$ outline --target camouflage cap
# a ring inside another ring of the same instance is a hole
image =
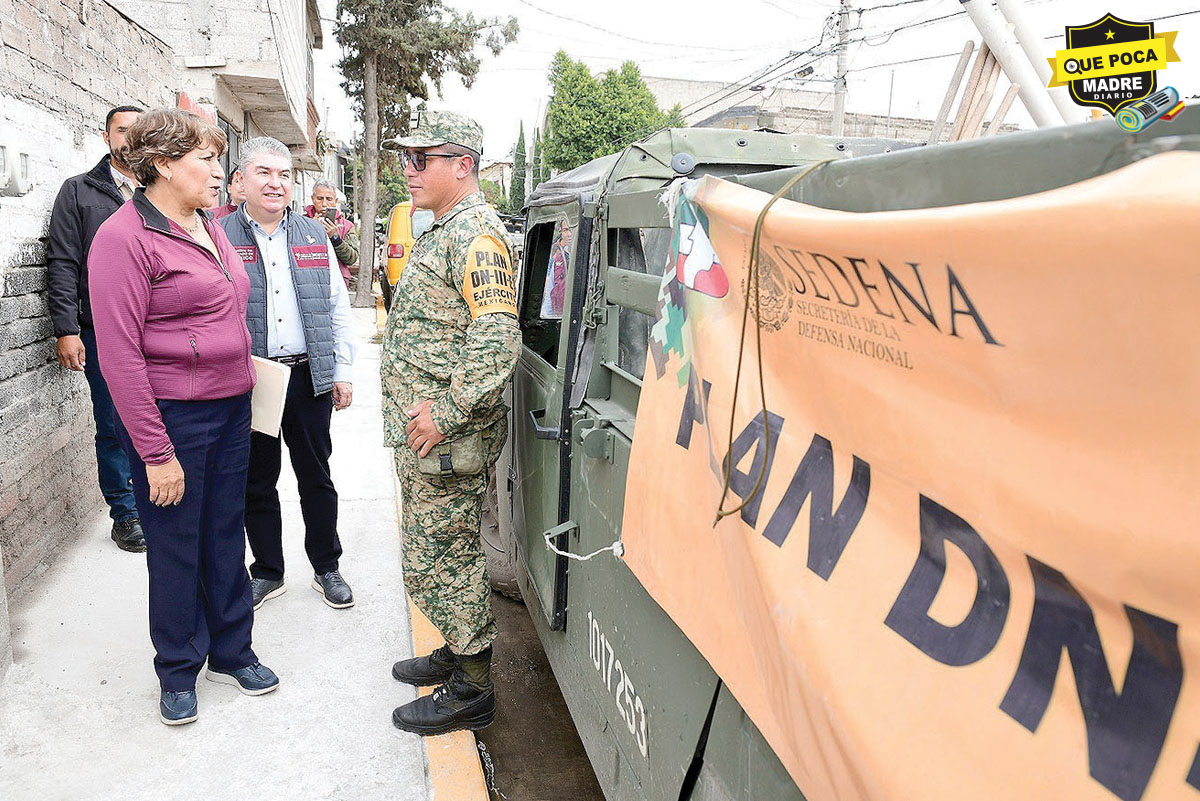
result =
[[[409,136],[392,139],[389,144],[395,148],[416,148],[433,147],[444,144],[452,144],[468,148],[478,153],[482,154],[483,132],[482,127],[474,120],[464,115],[445,111],[421,111],[414,114],[416,123]]]

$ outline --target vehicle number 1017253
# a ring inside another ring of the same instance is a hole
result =
[[[643,757],[648,756],[646,708],[631,679],[614,651],[612,644],[602,630],[599,623],[589,610],[588,614],[589,646],[589,656],[608,692],[615,700],[621,718],[634,738]]]

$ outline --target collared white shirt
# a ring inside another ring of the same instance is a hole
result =
[[[267,352],[270,357],[292,356],[307,353],[307,348],[299,302],[290,267],[287,231],[292,214],[289,210],[271,235],[248,215],[244,205],[238,210],[250,224],[258,247],[266,278],[267,334]],[[352,367],[356,349],[353,339],[353,324],[348,293],[340,272],[333,246],[326,239],[330,269],[330,312],[333,335],[335,363],[333,381],[352,382]]]
[[[140,185],[129,177],[119,171],[110,163],[110,172],[118,190],[125,201],[131,200],[134,194],[134,190]]]

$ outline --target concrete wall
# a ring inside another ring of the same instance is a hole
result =
[[[62,370],[54,360],[54,342],[46,305],[45,239],[50,209],[63,179],[87,170],[107,151],[99,135],[108,109],[116,105],[171,106],[175,101],[175,57],[169,47],[102,0],[0,0],[0,141],[30,156],[34,185],[29,195],[0,198],[0,562],[9,599],[29,591],[57,550],[78,536],[103,502],[97,487],[90,402],[84,376]],[[6,661],[7,625],[4,599],[0,596],[0,666]]]
[[[699,125],[700,121],[714,116],[727,109],[751,103],[764,106],[768,111],[792,107],[816,108],[827,97],[827,93],[804,89],[792,89],[785,86],[773,86],[769,92],[753,92],[748,89],[735,89],[721,82],[647,76],[643,78],[661,109],[669,111],[675,104],[681,104],[688,125]]]
[[[246,117],[256,111],[222,83],[221,74],[245,94],[249,93],[239,79],[231,77],[249,72],[258,75],[256,66],[281,84],[288,111],[302,130],[308,118],[307,64],[312,38],[307,21],[307,0],[109,0],[129,16],[164,39],[175,52],[181,65],[181,87],[193,100],[220,113],[248,138],[256,135],[254,124],[247,124]],[[263,124],[269,135],[279,136],[269,123]]]

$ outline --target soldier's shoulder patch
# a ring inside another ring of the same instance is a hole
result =
[[[485,314],[500,313],[517,314],[516,299],[516,279],[508,249],[504,242],[491,235],[481,234],[472,240],[466,251],[462,294],[468,305],[473,319]]]

